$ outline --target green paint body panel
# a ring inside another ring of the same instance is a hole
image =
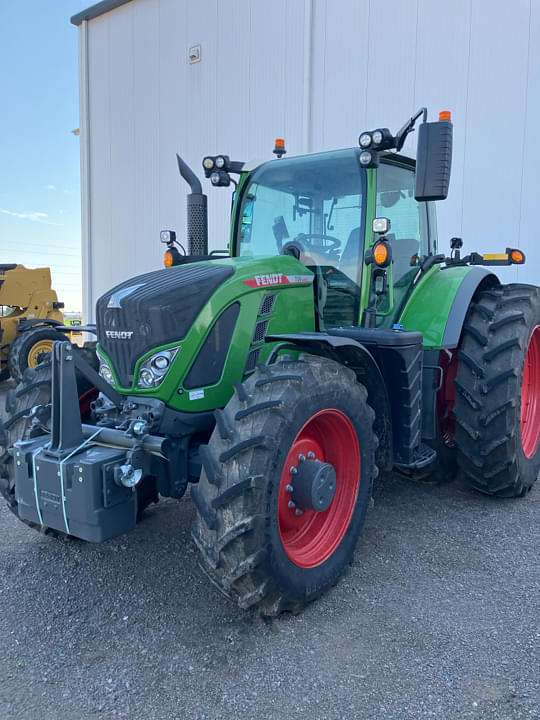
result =
[[[366,172],[367,178],[366,217],[365,227],[364,246],[364,252],[375,244],[376,237],[372,230],[372,223],[376,213],[376,170],[370,169]],[[372,266],[362,263],[361,290],[358,324],[361,324],[364,311],[369,302]]]
[[[417,330],[424,334],[424,349],[440,349],[443,345],[443,339],[449,316],[450,310],[461,285],[467,276],[475,268],[468,266],[453,267],[441,270],[440,266],[434,266],[418,283],[401,314],[399,322],[403,324],[405,330]]]
[[[277,294],[272,313],[261,318],[269,321],[267,334],[295,333],[302,331],[314,331],[314,299],[312,282],[296,283],[277,285],[271,284],[250,287],[245,281],[256,277],[280,273],[291,276],[307,276],[311,279],[314,274],[292,256],[275,256],[267,258],[228,258],[212,261],[212,264],[231,265],[235,267],[235,274],[223,283],[214,293],[199,314],[184,339],[154,348],[139,359],[135,366],[133,387],[123,388],[119,386],[112,363],[100,347],[98,351],[111,365],[116,382],[115,388],[123,394],[160,399],[174,410],[189,412],[209,411],[225,405],[233,394],[234,382],[243,380],[247,357],[251,349],[261,348],[259,362],[265,362],[276,343],[252,343],[254,330],[262,300],[266,295]],[[240,309],[220,380],[215,385],[187,390],[182,385],[190,370],[215,322],[223,312],[234,303],[240,303]],[[155,388],[142,389],[136,386],[140,365],[145,359],[162,349],[179,346],[179,350],[163,382]]]

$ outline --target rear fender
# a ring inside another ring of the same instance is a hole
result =
[[[441,389],[446,387],[445,378],[449,362],[441,362],[440,353],[459,348],[462,330],[468,310],[477,292],[500,284],[497,276],[482,267],[457,266],[445,269],[435,268],[422,280],[414,291],[401,317],[400,321],[406,329],[420,330],[424,334],[423,409],[422,435],[424,439],[433,440],[438,436],[438,413],[437,396],[441,397]]]
[[[499,281],[496,275],[483,268],[463,265],[441,269],[437,267],[428,272],[425,277],[418,282],[402,313],[399,321],[406,330],[416,330],[422,332],[425,351],[446,348],[450,349],[458,346],[464,321],[472,299],[478,290],[498,285]]]
[[[449,314],[442,341],[442,347],[448,349],[458,347],[465,318],[473,298],[477,292],[500,284],[498,278],[492,273],[482,268],[472,268],[471,272],[467,275],[461,284],[454,298]]]

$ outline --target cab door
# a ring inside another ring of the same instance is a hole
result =
[[[417,201],[414,196],[415,186],[415,173],[413,164],[382,161],[377,171],[376,210],[376,217],[387,217],[391,224],[387,237],[392,247],[392,262],[388,279],[393,291],[382,297],[377,307],[378,326],[391,326],[399,313],[405,299],[418,273],[420,265],[427,255],[435,251],[436,243],[436,229],[434,223],[434,213],[429,212],[428,203]]]

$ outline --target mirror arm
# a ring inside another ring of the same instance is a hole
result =
[[[427,121],[427,107],[422,107],[417,111],[415,115],[410,118],[405,124],[397,133],[395,137],[395,147],[398,152],[401,150],[409,133],[414,130],[414,126],[418,118],[423,114],[423,122]]]

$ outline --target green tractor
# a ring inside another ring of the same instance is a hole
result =
[[[160,496],[182,498],[189,486],[195,509],[193,536],[209,578],[242,608],[256,608],[268,616],[299,609],[334,583],[353,556],[379,472],[398,471],[412,478],[452,476],[459,465],[472,489],[499,497],[525,496],[535,482],[540,466],[540,291],[532,285],[502,285],[489,266],[525,262],[522,251],[512,248],[494,255],[462,254],[462,240],[453,238],[449,257],[438,250],[434,202],[447,197],[452,151],[452,125],[448,113],[429,123],[423,107],[395,135],[385,128],[360,134],[358,147],[284,159],[284,142],[276,142],[276,159],[254,167],[222,155],[203,158],[204,173],[215,187],[235,186],[229,251],[208,254],[206,199],[195,173],[178,157],[180,173],[189,184],[187,255],[171,230],[162,232],[168,267],[124,281],[98,299],[96,313],[98,373],[68,341],[55,343],[51,357],[25,373],[22,383],[8,394],[0,434],[1,490],[14,514],[33,528],[102,542],[133,529],[144,508]],[[419,117],[417,162],[399,153]]]

